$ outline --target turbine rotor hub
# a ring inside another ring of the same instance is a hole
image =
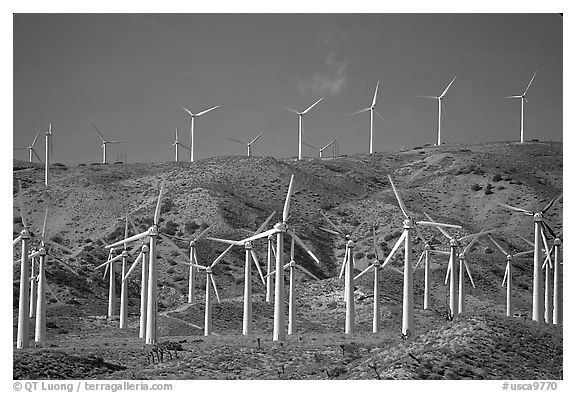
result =
[[[142,247],[142,251],[143,253],[147,253],[149,252],[149,248],[148,245],[144,244]]]
[[[31,234],[27,229],[23,229],[20,234],[22,240],[27,240],[31,239]]]
[[[244,244],[245,250],[252,250],[252,243],[251,241],[248,241]]]
[[[157,236],[159,235],[159,231],[156,225],[155,225],[149,228],[149,236]]]
[[[533,217],[534,217],[534,222],[542,222],[543,220],[543,216],[542,212],[537,212],[539,213],[535,213]]]
[[[555,238],[554,242],[554,246],[561,246],[562,242],[561,243],[561,239],[557,238]]]
[[[47,253],[44,247],[41,247],[38,251],[39,255],[41,256],[45,256]]]

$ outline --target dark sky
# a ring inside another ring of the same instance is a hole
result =
[[[114,161],[119,153],[127,154],[129,162],[153,162],[174,160],[174,150],[161,151],[173,141],[174,128],[178,123],[182,143],[190,144],[190,118],[177,104],[197,112],[218,104],[222,107],[196,120],[195,158],[245,154],[246,148],[225,138],[229,137],[249,141],[263,130],[264,134],[253,146],[253,155],[297,156],[297,116],[282,108],[304,109],[322,96],[326,98],[304,118],[304,142],[322,146],[338,137],[341,155],[368,152],[369,114],[349,115],[370,105],[377,80],[380,84],[376,109],[384,118],[375,117],[374,151],[398,150],[403,146],[419,146],[436,141],[437,103],[417,95],[439,95],[454,76],[458,76],[445,98],[446,115],[443,119],[443,140],[447,143],[470,143],[519,140],[520,102],[503,97],[522,93],[535,70],[539,71],[528,93],[525,114],[525,139],[562,141],[563,18],[557,14],[348,14],[15,14],[13,20],[13,146],[28,146],[38,131],[54,124],[54,162],[75,163],[100,161],[100,140],[90,126],[93,122],[108,139],[125,140],[129,143],[109,146],[108,159]],[[44,140],[42,135],[36,148],[43,159]],[[14,158],[27,159],[27,152],[14,151]],[[317,152],[304,148],[304,156],[317,156]],[[181,150],[181,160],[188,155]]]

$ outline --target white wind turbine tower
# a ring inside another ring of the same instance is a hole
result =
[[[189,261],[188,256],[179,248],[166,236],[162,233],[159,225],[161,205],[164,192],[164,180],[161,187],[153,219],[153,225],[147,230],[141,233],[107,246],[105,248],[112,248],[121,245],[139,240],[149,236],[150,240],[149,247],[148,285],[147,306],[146,343],[147,344],[155,344],[157,340],[157,268],[156,264],[157,244],[156,245],[158,236],[167,243],[171,248],[177,252],[187,261]],[[178,262],[187,266],[191,266],[189,262]]]
[[[488,236],[497,247],[506,257],[507,262],[505,270],[504,277],[502,283],[502,287],[506,282],[506,315],[509,317],[513,316],[512,292],[513,276],[513,268],[512,263],[514,259],[527,255],[531,254],[534,252],[531,250],[517,253],[513,254],[506,250],[502,245],[489,235]]]
[[[323,231],[343,238],[346,243],[344,257],[339,276],[339,280],[344,273],[345,288],[344,291],[344,296],[346,307],[345,330],[345,334],[355,334],[355,319],[353,274],[354,262],[354,253],[353,251],[357,242],[365,239],[352,239],[352,233],[347,233],[338,227],[330,218],[320,210],[318,211],[333,229],[333,230],[321,227],[318,228]]]
[[[219,108],[219,106],[218,105],[202,111],[197,113],[193,113],[188,109],[182,105],[178,105],[191,116],[191,133],[190,162],[194,162],[194,147],[195,149],[194,140],[194,128],[195,118],[203,115],[215,109]]]
[[[379,287],[380,277],[379,279],[380,274],[379,270],[387,265],[398,248],[400,246],[402,239],[399,239],[391,251],[388,257],[385,260],[381,249],[377,247],[375,230],[373,226],[373,244],[375,256],[374,262],[355,277],[354,278],[355,281],[373,269],[374,270],[373,307],[373,328],[372,332],[375,333],[379,332],[380,322],[380,291]],[[403,273],[392,267],[391,267],[393,271],[403,275]]]
[[[41,239],[41,244],[39,250],[30,255],[31,258],[39,257],[39,263],[38,272],[35,278],[38,288],[37,287],[35,322],[35,340],[36,346],[40,347],[44,346],[46,339],[46,291],[47,289],[55,295],[55,292],[51,289],[46,281],[45,272],[47,259],[50,255],[55,261],[75,275],[79,275],[67,264],[63,261],[47,251],[45,245],[45,241]],[[47,208],[46,210],[41,238],[45,238],[48,210]],[[72,251],[54,242],[49,243],[70,253]]]
[[[376,104],[379,82],[378,80],[375,90],[371,106],[352,113],[352,115],[362,113],[368,111],[370,111],[370,136],[369,153],[373,155],[373,127],[374,113],[376,113],[379,117],[383,117],[374,109]]]
[[[542,257],[541,253],[542,245],[541,235],[544,226],[550,233],[554,233],[551,228],[544,219],[544,215],[555,203],[563,194],[560,194],[553,198],[540,212],[536,211],[531,211],[498,202],[494,202],[492,203],[502,207],[508,210],[525,214],[525,215],[532,216],[534,221],[534,255],[533,278],[533,300],[532,319],[537,322],[542,322],[544,314],[544,300],[542,290],[543,281],[542,272]]]
[[[143,266],[141,268],[140,309],[140,322],[139,338],[145,338],[146,336],[147,305],[148,279],[147,256],[149,252],[149,247],[143,242],[141,247],[141,251],[126,274],[122,278],[122,284],[125,282],[139,263]]]
[[[524,143],[524,103],[528,102],[525,97],[526,94],[534,79],[536,75],[537,71],[533,74],[533,75],[529,83],[522,94],[520,95],[509,96],[505,98],[512,99],[520,99],[521,101],[521,108],[520,129],[520,143]]]
[[[283,268],[284,269],[290,268],[290,275],[289,280],[290,284],[289,291],[289,309],[288,313],[289,317],[288,324],[288,335],[294,334],[296,330],[295,313],[296,306],[295,299],[295,269],[300,270],[309,276],[318,281],[320,280],[305,268],[297,264],[294,259],[294,238],[291,238],[290,262],[284,265]],[[272,271],[266,276],[269,277],[276,272]]]
[[[174,146],[175,150],[175,161],[178,162],[179,160],[179,146],[184,148],[185,149],[190,151],[191,149],[179,141],[178,130],[178,125],[176,125],[175,130],[175,139],[173,143],[163,150],[164,151],[168,150],[170,147]]]
[[[251,155],[251,145],[263,135],[263,132],[261,132],[261,133],[249,142],[244,142],[237,139],[227,137],[229,138],[226,138],[232,141],[245,145],[247,145],[247,156],[250,157]]]
[[[34,148],[34,146],[41,132],[41,130],[39,130],[31,145],[26,147],[15,147],[14,150],[28,150],[29,152],[29,162],[33,162],[33,156],[37,156],[36,157],[40,163],[42,161],[41,160]]]
[[[194,263],[191,266],[195,268],[204,270],[206,273],[206,282],[205,289],[206,287],[205,298],[205,318],[204,335],[209,337],[212,333],[212,315],[211,286],[214,290],[214,292],[217,299],[218,303],[221,303],[216,284],[215,280],[213,276],[213,270],[215,267],[223,258],[232,247],[230,247],[225,251],[209,266],[204,266]]]
[[[319,158],[322,159],[326,157],[323,157],[323,153],[328,147],[332,146],[336,143],[337,139],[335,139],[331,141],[328,144],[321,148],[318,147],[307,143],[305,142],[303,142],[303,144],[315,150],[319,151]]]
[[[12,241],[14,246],[21,243],[21,252],[19,300],[18,322],[17,329],[17,348],[28,348],[29,344],[30,298],[30,277],[29,248],[31,239],[36,238],[47,244],[62,248],[69,250],[58,244],[40,235],[32,233],[28,228],[26,216],[23,208],[22,187],[21,181],[19,179],[19,204],[23,228],[18,237]]]
[[[437,145],[441,145],[441,125],[442,105],[443,107],[442,101],[448,90],[456,78],[456,76],[454,76],[454,77],[444,90],[439,96],[421,96],[419,97],[438,100],[438,128],[437,141]]]
[[[562,243],[560,237],[555,237],[554,242],[554,289],[553,312],[553,324],[562,324],[563,322],[562,305],[563,307],[562,297],[563,293],[562,292],[562,265],[560,261],[560,247]]]
[[[224,255],[228,253],[233,246],[243,246],[245,249],[245,263],[244,270],[245,274],[244,283],[244,296],[243,319],[243,335],[247,335],[252,334],[252,327],[253,323],[252,312],[252,278],[251,261],[253,261],[256,266],[262,282],[265,286],[265,282],[257,256],[253,249],[252,241],[238,241],[209,237],[206,238],[210,240],[228,244],[230,245],[223,253]],[[256,236],[262,232],[276,213],[275,210],[258,229],[252,236]]]
[[[415,229],[421,239],[423,238],[418,227],[420,225],[428,226],[457,228],[461,229],[461,226],[434,222],[430,221],[414,221],[410,216],[394,184],[390,175],[388,177],[402,213],[406,219],[403,222],[403,232],[398,242],[405,241],[404,275],[403,296],[402,334],[406,336],[411,335],[414,331],[414,304],[413,281],[412,252],[412,229]]]
[[[251,242],[255,240],[273,235],[277,235],[276,242],[276,255],[275,278],[274,320],[273,341],[285,340],[286,331],[285,330],[285,319],[284,308],[285,304],[284,293],[284,285],[283,262],[284,258],[283,235],[287,233],[319,264],[318,258],[308,248],[304,243],[293,231],[287,223],[289,215],[289,209],[293,186],[294,175],[292,174],[283,210],[282,221],[276,224],[273,229],[266,231],[242,240],[241,243]]]
[[[302,135],[302,116],[306,114],[315,106],[321,101],[325,98],[323,97],[317,101],[301,112],[299,112],[293,109],[283,106],[283,108],[294,113],[298,115],[299,129],[298,127],[299,132],[298,137],[298,160],[302,160],[302,146],[303,142]]]
[[[102,147],[102,164],[106,164],[107,162],[107,145],[110,144],[126,143],[126,141],[121,141],[105,140],[104,138],[98,129],[93,123],[92,125],[93,127],[98,134],[102,142],[101,149]]]
[[[49,182],[49,170],[50,160],[51,156],[53,156],[52,133],[52,126],[50,123],[48,131],[45,134],[45,185],[48,186]]]
[[[431,243],[430,245],[430,240],[424,239],[424,249],[419,258],[414,268],[414,273],[424,258],[424,288],[423,309],[425,310],[429,309],[430,305],[430,254],[449,255],[451,254],[449,252],[433,249]]]

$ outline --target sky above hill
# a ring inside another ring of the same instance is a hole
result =
[[[73,163],[101,161],[101,141],[91,125],[96,125],[106,139],[128,141],[108,147],[108,160],[114,162],[119,154],[126,154],[129,162],[154,162],[174,160],[174,148],[164,151],[173,141],[176,124],[182,144],[190,145],[190,118],[178,104],[197,112],[217,105],[221,107],[195,120],[195,158],[246,154],[246,147],[226,138],[249,141],[261,132],[265,133],[251,148],[256,156],[292,157],[298,154],[298,117],[281,106],[303,110],[321,97],[326,97],[303,118],[304,142],[321,147],[338,137],[341,154],[368,153],[369,135],[369,113],[350,114],[371,104],[376,82],[380,81],[376,110],[383,116],[374,118],[374,151],[393,151],[436,142],[437,102],[418,95],[439,95],[454,76],[458,76],[445,98],[442,132],[444,143],[474,143],[519,140],[520,101],[503,98],[522,93],[534,72],[538,72],[526,97],[525,114],[525,139],[562,141],[563,91],[563,18],[557,14],[223,14],[15,14],[13,20],[13,146],[28,146],[39,130],[43,130],[35,148],[44,160],[44,131],[53,124],[54,162]],[[304,146],[304,156],[315,157],[319,152]],[[28,159],[28,153],[14,150],[14,158]],[[189,153],[181,148],[180,160],[189,160]]]

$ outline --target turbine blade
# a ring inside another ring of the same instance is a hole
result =
[[[443,255],[450,255],[450,252],[441,250],[429,250],[429,253],[431,253]]]
[[[115,257],[111,259],[109,259],[105,262],[95,268],[95,270],[99,269],[106,266],[107,265],[109,265],[118,260],[121,258],[122,258],[122,254],[120,254]]]
[[[490,203],[497,205],[512,211],[519,212],[529,215],[533,215],[534,213],[530,211],[520,208],[512,206],[496,201],[491,201]]]
[[[372,269],[376,267],[372,264],[371,264],[363,270],[363,271],[353,278],[353,280],[357,280],[358,279],[369,272],[371,268]]]
[[[489,239],[493,242],[502,253],[506,256],[510,254],[504,249],[502,245],[495,240],[492,236],[488,235]]]
[[[237,139],[227,137],[226,139],[239,143],[243,145],[247,143],[245,142],[241,141]]]
[[[34,148],[33,147],[35,144],[41,132],[41,130],[39,130],[32,143],[30,146],[30,148]]]
[[[203,111],[196,113],[196,115],[197,117],[205,114],[215,109],[219,108],[219,105],[212,107]]]
[[[210,228],[210,226],[207,227],[196,236],[193,240],[193,241],[197,241],[201,239],[207,232]]]
[[[263,135],[264,132],[262,132],[250,142],[249,141],[250,146],[252,144]]]
[[[44,219],[43,224],[41,235],[43,237],[45,236],[47,220],[48,212],[48,208],[46,208],[45,211],[45,215]]]
[[[534,79],[537,73],[537,70],[533,75],[523,94],[524,95],[526,94]]]
[[[523,96],[521,95],[516,95],[512,96],[506,96],[505,98],[511,99],[518,98],[523,98]]]
[[[220,297],[218,292],[216,284],[212,274],[210,274],[210,280],[212,284],[214,290],[218,303],[221,303]]]
[[[416,224],[418,225],[431,226],[447,228],[452,228],[461,229],[463,228],[459,225],[452,224],[440,223],[432,221],[417,221]]]
[[[366,108],[356,111],[352,113],[350,113],[351,116],[354,115],[365,112],[369,111],[372,109],[369,107],[367,108]]]
[[[474,289],[476,288],[470,270],[466,261],[465,259],[464,261],[464,265],[469,278]]]
[[[73,274],[77,276],[79,276],[79,275],[69,264],[65,262],[61,259],[51,254],[49,254],[51,258],[52,258],[57,261],[56,262],[69,271]]]
[[[34,237],[39,239],[40,240],[44,243],[46,243],[58,248],[59,248],[71,254],[74,252],[72,250],[53,241],[40,235],[35,235]]]
[[[465,241],[472,238],[476,237],[480,237],[486,234],[488,234],[496,231],[494,230],[496,229],[493,229],[489,230],[484,230],[477,233],[468,235],[461,237],[458,239],[460,242]]]
[[[404,203],[400,197],[393,181],[390,175],[388,175],[389,180],[392,186],[393,191],[399,204],[401,210],[406,219],[409,219],[408,211],[405,206]]]
[[[452,269],[452,261],[449,261],[445,278],[444,284],[446,285],[448,281],[448,279]]]
[[[544,267],[547,262],[551,264],[551,250],[548,245],[548,243],[543,230],[541,229],[540,233],[543,243],[544,243],[546,258],[543,264]]]
[[[103,143],[106,142],[102,135],[98,129],[93,123],[92,126],[95,129]]]
[[[426,251],[423,251],[420,256],[418,260],[416,265],[415,265],[413,269],[413,274],[416,271],[424,256]]]
[[[139,233],[139,232],[135,224],[130,216],[128,214],[128,219],[131,226],[131,228],[135,234]]]
[[[191,117],[194,117],[195,116],[190,110],[183,106],[179,104],[178,104],[181,108],[187,112]]]
[[[103,275],[103,279],[105,278],[108,272],[109,268],[110,265],[108,264],[106,264],[105,270]]]
[[[104,249],[109,249],[115,247],[141,239],[149,235],[149,231],[147,229],[146,231],[136,235],[134,235],[126,239],[124,239],[110,245],[106,245]]]
[[[302,114],[306,114],[308,112],[315,106],[325,98],[323,97],[321,98],[317,101],[302,112]]]
[[[563,197],[563,193],[561,193],[555,197],[546,205],[542,211],[542,213],[546,213],[556,202],[558,200]]]
[[[42,162],[41,158],[40,158],[34,149],[32,149],[32,151],[34,155],[39,161],[40,162]]]
[[[143,254],[142,252],[141,252],[131,266],[126,274],[122,279],[122,282],[124,282],[130,275],[135,268],[140,262],[142,260]]]
[[[419,95],[416,97],[422,98],[433,99],[437,100],[435,99],[439,99],[439,97],[435,96],[434,96]]]
[[[522,257],[529,255],[533,255],[534,250],[529,250],[521,252],[520,252],[513,255],[513,258]]]
[[[546,221],[542,221],[543,226],[545,229],[553,239],[557,238],[557,235],[555,233]]]
[[[376,86],[375,91],[372,102],[371,108],[374,108],[376,104],[378,88],[379,84],[379,81],[378,81]]]
[[[164,192],[164,188],[165,180],[163,180],[161,184],[161,187],[156,207],[154,217],[154,222],[153,220],[154,225],[158,225],[160,216],[161,206],[163,196]]]
[[[251,253],[252,259],[254,263],[255,264],[263,285],[266,285],[264,277],[256,254],[252,248]]]
[[[345,252],[344,259],[341,266],[340,273],[338,278],[341,279],[343,274],[344,274],[345,267],[348,262],[348,254],[350,251],[348,247],[346,247]]]
[[[209,240],[227,244],[237,246],[243,246],[245,242],[241,241],[237,241],[225,239],[210,237],[205,238],[208,240]]]
[[[340,233],[323,227],[321,227],[317,228],[325,232],[335,235],[339,236],[341,235]]]
[[[501,286],[503,287],[504,286],[509,273],[509,263],[507,263],[505,270],[504,276],[503,279]]]
[[[329,146],[335,142],[335,140],[333,140],[330,142],[325,146],[320,149],[321,150],[323,151],[324,150],[329,147]]]
[[[387,264],[398,249],[404,240],[406,236],[406,231],[403,231],[402,235],[400,237],[392,249],[390,253],[382,265],[382,268],[387,265]]]
[[[235,246],[231,245],[230,246],[216,258],[210,266],[210,268],[214,268],[225,256],[225,255]]]
[[[303,267],[299,265],[296,264],[295,267],[303,272],[314,279],[318,281],[321,280],[309,271]]]
[[[273,211],[268,217],[265,221],[257,230],[254,234],[255,235],[256,235],[262,232],[266,227],[273,217],[275,216],[276,212],[277,211]]]
[[[336,224],[331,221],[326,214],[319,210],[319,211],[322,216],[335,231],[339,234],[345,238],[346,238],[346,234],[336,226]]]
[[[300,112],[297,111],[293,109],[283,106],[281,107],[283,108],[298,115],[300,115]]]
[[[309,144],[305,142],[303,142],[301,143],[313,149],[318,150],[320,149],[316,146]]]
[[[383,120],[385,120],[384,118],[378,111],[374,110],[374,113]]]
[[[283,220],[284,224],[286,222],[288,218],[290,202],[292,194],[293,186],[294,175],[291,175],[291,177],[285,202],[283,212]]]
[[[297,243],[305,250],[316,263],[320,264],[319,260],[314,254],[305,244],[294,232],[289,229],[288,228],[287,232],[296,242]]]
[[[47,282],[45,284],[48,291],[57,302],[57,303],[61,303],[60,299],[57,296],[55,292]]]
[[[178,141],[178,146],[179,146],[189,151],[191,150],[189,147],[179,142]]]
[[[18,236],[18,237],[13,240],[13,246],[16,246],[21,240],[21,235]]]
[[[452,80],[445,89],[439,97],[440,98],[444,97],[448,90],[455,80],[456,78],[456,76],[454,76],[454,78]]]
[[[24,229],[27,229],[27,221],[25,216],[24,207],[23,201],[22,184],[21,180],[18,180],[19,192],[19,196],[18,194],[21,216],[21,218]]]
[[[252,241],[269,236],[270,235],[278,233],[276,232],[278,231],[274,228],[271,229],[260,233],[256,235],[254,235],[248,238],[240,240],[240,242],[242,245],[247,242],[249,241],[253,242]]]

